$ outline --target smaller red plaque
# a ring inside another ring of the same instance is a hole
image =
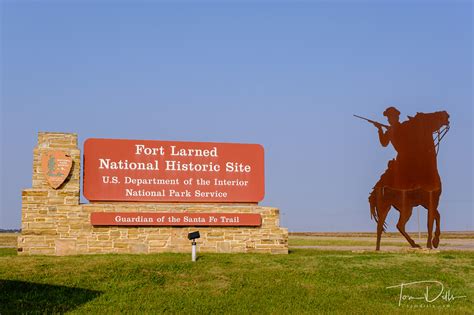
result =
[[[93,212],[91,215],[91,224],[95,226],[112,226],[116,225],[135,226],[261,226],[261,218],[260,214],[226,213],[154,213],[128,212]]]

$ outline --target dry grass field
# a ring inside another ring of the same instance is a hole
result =
[[[19,235],[19,233],[0,233],[0,248],[11,247],[16,247],[17,245],[17,238]]]
[[[375,249],[376,233],[366,233],[356,232],[352,233],[340,232],[327,233],[313,232],[296,232],[289,235],[289,244],[290,248],[314,248],[336,250],[365,250],[369,251]],[[443,232],[438,250],[459,250],[474,251],[474,231],[466,231],[464,232]],[[406,251],[411,249],[405,238],[400,233],[391,232],[382,234],[381,251]],[[417,232],[411,232],[410,235],[421,247],[426,247],[427,233],[421,233],[421,239]]]

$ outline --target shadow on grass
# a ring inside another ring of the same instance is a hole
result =
[[[96,298],[102,294],[102,292],[78,288],[74,288],[63,286],[45,284],[41,284],[22,281],[6,280],[0,280],[0,314],[37,313],[47,314],[54,313],[64,313],[72,310],[87,302]]]

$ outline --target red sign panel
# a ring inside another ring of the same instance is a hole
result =
[[[264,196],[264,151],[262,146],[255,144],[212,143],[194,142],[178,142],[143,140],[87,139],[84,146],[84,196],[91,201],[137,201],[180,202],[260,202]]]
[[[108,226],[115,225],[138,226],[261,226],[261,214],[223,213],[141,213],[137,212],[133,213],[127,212],[95,212],[91,214],[91,224],[95,226]]]

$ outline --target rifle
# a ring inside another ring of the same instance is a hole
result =
[[[359,116],[354,114],[353,116],[354,116],[361,119],[365,120],[373,124],[377,127],[379,126],[384,127],[387,129],[390,127],[387,125],[385,125],[376,121],[371,120],[364,117]]]

